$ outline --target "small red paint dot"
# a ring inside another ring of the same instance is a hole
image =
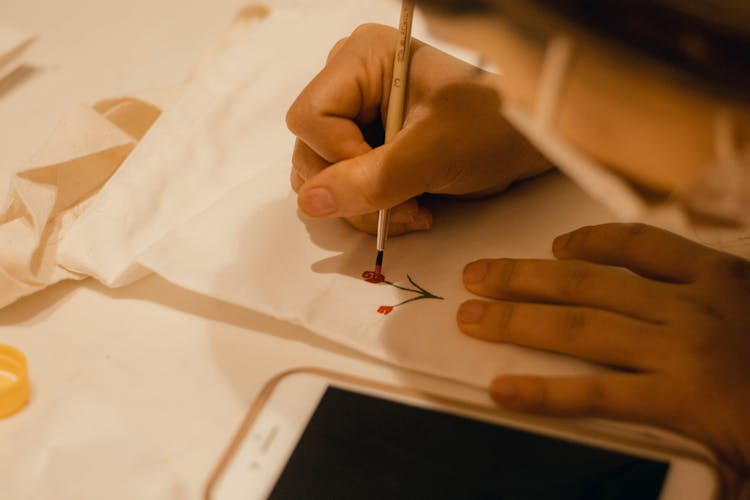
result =
[[[382,283],[385,279],[384,275],[380,273],[373,271],[368,271],[362,272],[362,278],[367,282],[375,284]]]
[[[389,314],[393,311],[394,307],[395,306],[380,306],[377,312],[384,315],[388,315]]]

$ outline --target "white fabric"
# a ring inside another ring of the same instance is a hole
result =
[[[442,395],[466,396],[441,379],[426,378],[378,368],[320,339],[306,339],[307,332],[248,311],[182,291],[153,277],[125,289],[108,291],[91,281],[80,286],[62,285],[0,312],[0,340],[21,347],[30,360],[33,399],[22,412],[0,423],[0,499],[201,499],[203,486],[256,394],[272,375],[304,365],[326,366],[339,371],[396,384],[407,383]],[[33,54],[46,64],[82,70],[45,72],[51,80],[21,100],[18,93],[3,98],[4,113],[11,103],[22,109],[34,99],[48,105],[51,94],[68,96],[60,101],[89,100],[129,88],[143,88],[177,81],[187,70],[187,62],[200,42],[184,43],[185,38],[202,39],[195,32],[215,31],[235,10],[225,2],[212,2],[184,13],[174,0],[116,2],[101,2],[84,17],[89,1],[64,1],[65,17],[53,8],[35,12],[33,2],[17,2],[9,8],[40,21],[32,27],[49,43]],[[505,237],[520,255],[543,252],[553,228],[587,222],[586,211],[597,209],[563,179],[548,178],[496,206]],[[75,53],[75,33],[101,33],[95,26],[105,27],[99,51],[113,54],[112,61],[92,65],[89,50],[58,62],[52,48],[56,43]],[[21,111],[2,115],[7,124],[22,124],[36,147],[48,128]],[[142,109],[145,102],[164,110],[180,90],[168,89],[157,94],[136,96],[121,105]],[[539,234],[519,229],[524,224],[543,224],[548,202],[555,205],[554,221]],[[143,75],[156,72],[145,60],[164,59],[165,72],[155,80]],[[96,124],[91,108],[75,108],[70,116],[89,115],[77,123]],[[143,41],[166,40],[162,26],[172,26],[170,44],[158,43],[148,52]],[[91,130],[79,128],[60,144],[77,144]],[[5,155],[19,147],[18,135],[3,142]],[[544,197],[546,202],[528,219],[521,215]],[[56,25],[66,26],[66,37],[49,36]],[[116,226],[128,213],[112,213],[109,225]],[[488,403],[484,388],[475,395],[477,405]],[[57,164],[58,155],[45,154],[37,159]],[[458,220],[471,222],[470,203]],[[399,258],[389,251],[386,266]],[[171,17],[177,11],[187,14],[176,21]],[[116,23],[112,23],[112,11],[122,14]],[[0,237],[0,256],[8,248]],[[48,108],[38,114],[58,116]],[[365,1],[359,5],[363,12],[371,8]],[[439,226],[452,223],[439,216]],[[118,82],[126,68],[131,75]],[[190,22],[201,11],[201,22]],[[67,119],[60,129],[70,131]],[[106,129],[113,115],[107,112]],[[87,89],[76,94],[72,87]]]
[[[431,232],[390,240],[384,268],[389,279],[409,288],[407,273],[421,286],[446,300],[421,300],[404,306],[387,315],[377,313],[380,305],[393,305],[416,295],[390,286],[366,284],[359,275],[374,264],[375,240],[350,228],[341,221],[302,222],[297,215],[295,196],[290,191],[288,177],[293,139],[282,121],[286,110],[303,85],[320,69],[331,45],[361,22],[377,20],[388,22],[398,18],[398,6],[386,2],[363,9],[361,5],[318,1],[312,11],[275,11],[258,29],[231,48],[215,65],[197,77],[176,106],[166,112],[102,191],[90,209],[77,221],[60,248],[67,267],[114,285],[128,282],[142,265],[185,287],[281,318],[377,357],[402,366],[483,386],[491,377],[503,372],[578,373],[595,369],[583,362],[512,346],[487,344],[464,336],[456,329],[454,316],[459,303],[469,297],[461,282],[462,267],[472,259],[487,256],[548,257],[552,237],[581,224],[603,222],[610,216],[559,175],[550,175],[495,200],[457,204],[449,211],[436,207],[436,226]]]
[[[91,106],[78,105],[66,114],[41,149],[10,179],[8,196],[0,207],[0,263],[0,309],[18,299],[66,279],[84,279],[87,274],[73,272],[66,268],[58,252],[58,244],[67,238],[67,232],[80,215],[86,212],[90,203],[102,186],[128,156],[164,109],[179,100],[185,84],[136,93],[128,96],[102,100]],[[230,27],[204,54],[193,67],[193,75],[207,66],[242,34],[247,32],[264,17],[269,9],[258,5],[249,5],[236,14]],[[32,39],[11,31],[0,29],[0,45],[11,51],[5,59],[12,58],[11,68],[20,61],[16,57]],[[131,281],[149,272],[135,265],[131,273]],[[11,82],[15,71],[7,77]]]
[[[93,106],[78,106],[67,114],[41,150],[28,162],[26,167],[11,178],[9,194],[0,212],[0,240],[3,244],[0,254],[0,307],[64,279],[83,279],[88,275],[74,272],[64,266],[58,252],[59,243],[65,239],[68,231],[79,216],[85,212],[99,189],[118,168],[159,114],[159,108],[167,105],[171,95],[179,94],[177,87],[170,90],[145,93],[132,97],[104,100]]]
[[[363,21],[391,23],[398,18],[398,5],[387,2],[371,5],[330,1],[309,2],[292,10],[277,9],[246,36],[238,35],[237,42],[195,78],[173,106],[168,108],[95,198],[84,205],[68,221],[65,234],[51,243],[54,267],[74,277],[94,276],[111,287],[126,284],[140,277],[150,269],[187,288],[278,317],[395,364],[483,386],[494,374],[523,372],[568,374],[596,369],[578,361],[506,345],[488,344],[464,337],[456,329],[454,315],[459,303],[469,297],[461,282],[462,266],[478,257],[547,257],[553,236],[584,224],[605,222],[611,216],[559,176],[540,178],[494,201],[455,203],[449,212],[436,206],[436,226],[432,231],[393,240],[387,252],[385,268],[388,278],[403,288],[414,288],[407,277],[446,300],[422,300],[400,307],[387,316],[378,313],[379,306],[392,306],[417,294],[387,285],[372,286],[358,277],[374,263],[374,241],[338,221],[300,222],[287,180],[293,140],[282,121],[287,108],[305,83],[320,69],[331,46]],[[606,203],[618,197],[632,202],[634,219],[642,208],[635,192],[548,135],[541,124],[509,109],[508,116],[575,179]],[[569,50],[562,44],[550,54],[553,63],[542,84],[548,88],[540,116],[551,116]],[[33,215],[21,218],[25,224],[38,218]]]

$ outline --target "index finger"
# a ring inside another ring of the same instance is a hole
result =
[[[369,123],[379,118],[382,103],[387,97],[384,93],[384,82],[389,80],[390,70],[386,55],[392,53],[392,49],[376,51],[372,47],[389,46],[392,38],[395,44],[395,38],[388,28],[367,25],[357,29],[345,42],[337,44],[326,66],[305,88],[289,109],[286,119],[288,128],[325,160],[332,164],[367,153],[371,149],[358,125]]]

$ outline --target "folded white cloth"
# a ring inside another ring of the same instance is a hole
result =
[[[83,279],[86,275],[66,268],[59,257],[58,248],[73,223],[89,206],[92,198],[132,151],[138,141],[159,115],[160,109],[178,90],[171,90],[102,101],[93,106],[80,106],[68,113],[40,152],[31,159],[26,168],[11,178],[10,191],[0,215],[0,240],[3,244],[0,254],[0,307],[64,279]]]
[[[82,279],[88,275],[68,270],[58,252],[59,242],[66,238],[68,229],[87,208],[102,186],[119,167],[159,116],[162,109],[170,106],[182,94],[185,84],[147,91],[128,96],[102,100],[92,106],[80,105],[67,114],[43,147],[10,181],[10,189],[0,212],[0,291],[0,307],[64,279]],[[229,29],[195,64],[193,75],[205,68],[240,36],[248,31],[264,17],[269,9],[251,4],[237,13]],[[12,30],[0,28],[0,76],[19,62],[16,56],[34,39]],[[3,67],[2,60],[13,60]],[[138,277],[149,272],[142,269]]]

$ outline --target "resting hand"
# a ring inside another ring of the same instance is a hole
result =
[[[673,234],[644,225],[610,224],[583,228],[557,238],[552,247],[558,261],[530,260],[481,260],[467,266],[464,275],[465,286],[474,293],[492,301],[471,300],[461,306],[457,319],[463,333],[489,341],[512,343],[570,355],[626,370],[599,375],[558,378],[526,376],[503,376],[492,381],[491,392],[496,402],[512,410],[556,415],[591,416],[646,422],[674,430],[706,443],[743,478],[750,474],[750,262],[698,245]]]
[[[346,217],[355,227],[370,232],[376,230],[377,210],[392,207],[391,234],[429,228],[432,220],[429,212],[419,206],[414,198],[424,193],[478,196],[499,192],[518,179],[534,175],[550,168],[550,164],[525,141],[500,115],[500,99],[489,81],[489,74],[414,39],[403,130],[389,144],[373,148],[362,131],[382,127],[389,97],[393,57],[398,35],[397,30],[377,25],[364,25],[334,47],[323,70],[311,81],[292,105],[287,115],[287,126],[297,137],[292,163],[291,181],[302,211],[313,217]]]

